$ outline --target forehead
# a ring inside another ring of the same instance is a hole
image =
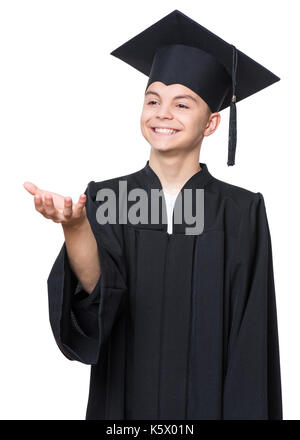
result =
[[[149,96],[154,96],[158,97],[163,100],[171,100],[175,101],[179,99],[184,99],[188,101],[192,105],[200,105],[201,98],[188,88],[180,84],[164,85],[152,83],[145,92],[145,100]]]
[[[159,96],[162,100],[165,99],[170,100],[177,99],[181,99],[185,98],[191,103],[193,103],[201,107],[207,107],[206,102],[197,94],[192,90],[184,85],[180,84],[173,84],[167,85],[162,82],[158,81],[151,83],[145,92],[145,98],[150,97]]]
[[[188,95],[192,97],[196,100],[200,97],[193,91],[189,88],[184,85],[178,83],[174,84],[167,85],[162,82],[158,81],[154,81],[156,82],[151,83],[148,88],[147,87],[146,93],[151,91],[152,92],[153,91],[157,93],[161,96],[170,96],[180,94],[184,95]]]

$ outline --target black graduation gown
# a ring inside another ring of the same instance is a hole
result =
[[[96,192],[102,188],[112,188],[118,194],[118,180],[126,181],[128,189],[143,188],[149,195],[152,188],[162,188],[158,177],[147,162],[146,166],[135,173],[101,182],[90,181],[85,192],[87,216],[97,241],[102,273],[91,295],[85,292],[70,267],[64,243],[48,277],[49,314],[53,334],[60,349],[67,358],[91,365],[90,385],[86,419],[208,420],[227,419],[282,419],[280,364],[271,241],[263,195],[219,180],[209,173],[206,163],[199,163],[202,169],[191,177],[181,189],[204,189],[204,230],[199,235],[185,235],[185,225],[173,223],[173,234],[167,234],[167,225],[160,220],[159,224],[99,224],[96,219],[96,211],[101,202],[96,200]]]

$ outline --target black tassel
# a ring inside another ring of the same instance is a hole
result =
[[[237,52],[236,47],[232,45],[233,50],[232,63],[232,94],[233,92],[232,99],[230,105],[229,128],[228,156],[227,165],[231,166],[235,164],[235,157],[237,138],[237,122],[236,99],[236,80],[237,58]]]
[[[235,155],[237,138],[236,115],[236,104],[233,100],[230,105],[229,129],[229,137],[228,154],[228,158],[227,165],[230,166],[235,164]]]

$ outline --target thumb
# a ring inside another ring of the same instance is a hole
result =
[[[31,182],[27,181],[23,183],[24,188],[31,194],[34,195],[37,193],[38,189],[38,187]]]

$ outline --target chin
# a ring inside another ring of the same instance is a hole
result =
[[[161,139],[154,139],[152,134],[148,131],[148,127],[143,127],[142,133],[144,137],[154,150],[162,152],[163,151],[173,151],[182,149],[182,138],[180,144],[177,140],[165,139],[167,140]]]
[[[162,152],[163,151],[174,151],[180,148],[178,145],[174,144],[173,145],[169,144],[157,143],[153,142],[153,140],[149,141],[150,144],[154,150]]]

